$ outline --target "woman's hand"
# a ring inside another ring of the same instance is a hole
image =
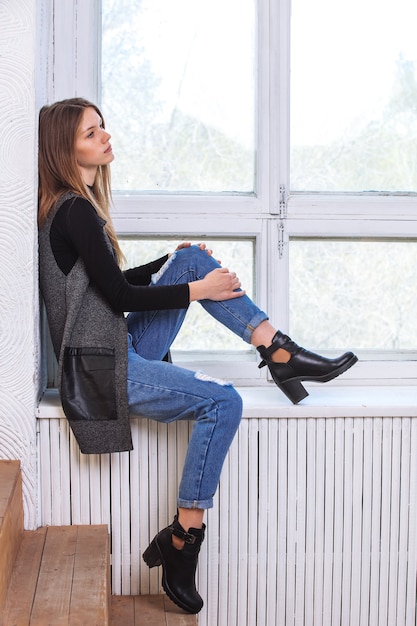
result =
[[[212,254],[212,250],[207,248],[205,243],[198,243],[200,244],[196,244],[202,251],[205,250],[210,257]],[[177,246],[176,251],[181,250],[181,249],[190,247],[193,244],[190,242],[182,242]]]
[[[206,299],[216,301],[227,300],[243,296],[246,292],[242,290],[237,291],[241,285],[240,281],[235,272],[231,272],[226,268],[216,268],[207,274],[204,279],[189,283],[190,295],[190,301]]]

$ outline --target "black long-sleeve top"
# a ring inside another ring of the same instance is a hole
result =
[[[104,230],[105,222],[98,215],[92,204],[84,198],[78,197],[64,202],[58,210],[51,226],[50,241],[55,260],[63,273],[67,276],[80,256],[91,280],[116,312],[187,308],[189,304],[189,288],[187,283],[169,286],[150,285],[152,274],[158,271],[167,259],[168,255],[141,266],[123,271],[119,267]]]

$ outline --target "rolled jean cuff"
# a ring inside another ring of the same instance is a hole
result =
[[[196,500],[192,501],[184,500],[178,498],[177,503],[178,508],[195,509],[206,509],[213,508],[213,499],[197,501]]]
[[[259,310],[247,325],[243,332],[242,339],[247,343],[251,343],[251,336],[254,330],[264,321],[268,320],[269,318],[267,314],[261,310]]]

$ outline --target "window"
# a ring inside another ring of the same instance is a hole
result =
[[[292,84],[291,137],[291,187],[292,191],[349,192],[377,191],[382,192],[417,192],[416,162],[417,156],[417,42],[413,26],[417,18],[417,5],[413,0],[387,1],[382,3],[377,0],[353,0],[349,2],[338,0],[292,0],[292,44],[291,67]]]
[[[382,5],[374,0],[318,0],[313,5],[306,0],[179,0],[64,0],[55,7],[54,31],[56,44],[54,74],[48,93],[51,100],[78,93],[102,104],[116,156],[113,172],[116,228],[127,245],[143,254],[143,246],[173,245],[179,240],[208,240],[215,249],[224,245],[233,252],[231,263],[243,262],[258,305],[269,312],[272,321],[304,346],[331,354],[344,349],[357,350],[361,361],[343,380],[410,379],[417,377],[417,339],[413,328],[414,278],[417,236],[417,98],[417,46],[412,30],[417,11],[412,0],[388,1]],[[225,351],[222,337],[210,358],[216,360],[214,372],[247,384],[260,381],[267,373],[256,368],[256,353],[230,345]],[[209,352],[202,342],[190,360],[207,362]],[[69,53],[76,59],[73,71],[67,72]]]
[[[213,0],[209,3],[192,0],[139,0],[102,0],[102,34],[101,101],[119,153],[113,168],[114,189],[123,191],[220,192],[238,192],[249,193],[254,191],[254,76],[255,0]],[[233,31],[233,46],[229,40]]]
[[[412,27],[417,9],[412,1],[378,3],[374,0],[346,2],[319,0],[313,5],[306,0],[292,0],[290,185],[289,216],[306,220],[302,227],[297,222],[289,236],[289,326],[292,334],[307,342],[309,332],[315,337],[316,347],[325,350],[353,346],[366,361],[416,358],[417,350],[413,327],[415,255],[417,251],[415,236],[417,173],[415,167],[417,152],[417,46]]]
[[[354,345],[357,349],[370,354],[396,352],[408,355],[417,353],[417,328],[415,322],[415,312],[417,308],[417,240],[343,239],[331,240],[327,239],[297,238],[290,243],[290,275],[295,284],[290,284],[290,309],[291,333],[307,342],[310,335],[314,336],[317,347],[322,351],[334,349],[342,350],[346,345]]]

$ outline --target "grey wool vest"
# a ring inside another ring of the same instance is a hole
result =
[[[39,259],[40,287],[45,304],[51,337],[58,364],[58,386],[64,411],[82,452],[87,454],[116,452],[131,450],[132,445],[127,394],[127,329],[124,315],[113,311],[106,301],[90,282],[82,260],[79,258],[67,276],[62,273],[55,260],[50,243],[50,230],[53,219],[62,203],[75,195],[67,194],[59,200],[39,232]]]

